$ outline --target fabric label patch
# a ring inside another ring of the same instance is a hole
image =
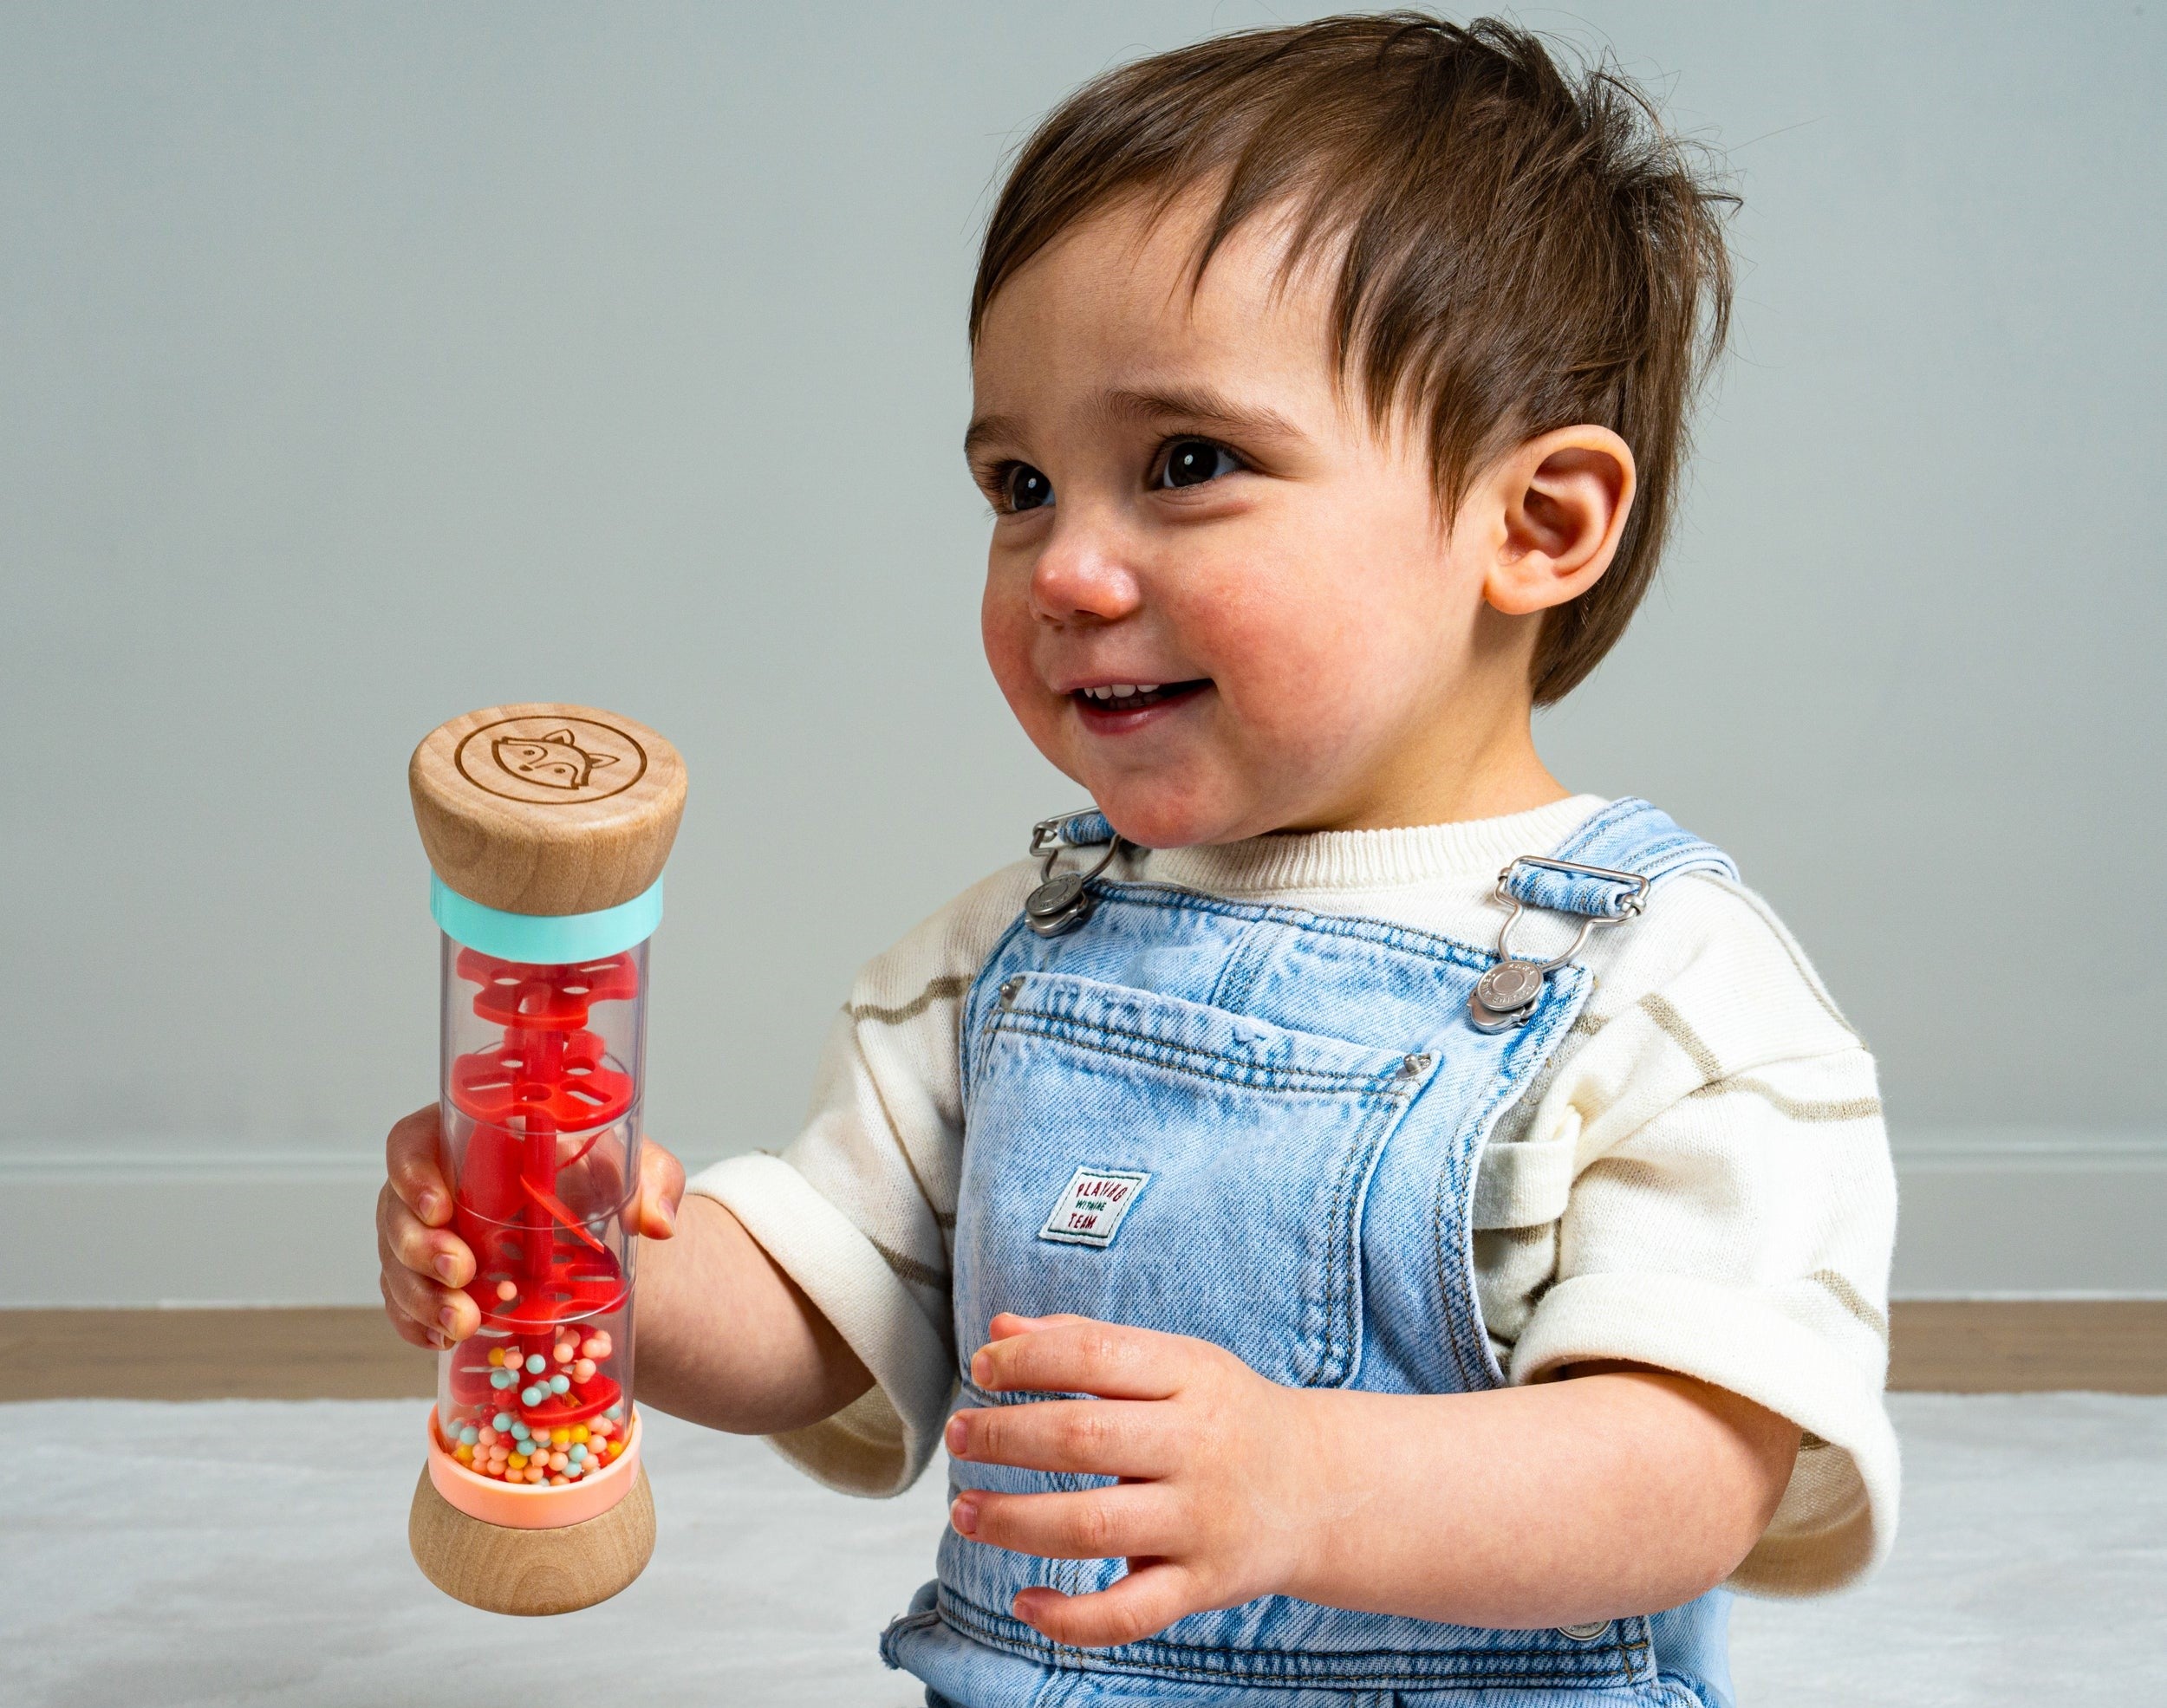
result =
[[[1150,1175],[1145,1172],[1078,1166],[1061,1193],[1038,1236],[1044,1240],[1103,1248],[1110,1245]]]

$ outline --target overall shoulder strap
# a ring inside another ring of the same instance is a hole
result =
[[[1647,801],[1628,796],[1601,809],[1548,854],[1517,857],[1500,874],[1497,891],[1513,907],[1500,932],[1496,962],[1480,977],[1469,998],[1469,1021],[1480,1032],[1499,1032],[1521,1026],[1532,1016],[1553,972],[1576,960],[1593,931],[1638,917],[1656,884],[1689,872],[1709,871],[1736,880],[1736,868],[1726,854],[1683,829]],[[1511,947],[1513,928],[1528,906],[1578,916],[1583,925],[1570,948],[1546,961],[1516,957]]]
[[[1650,889],[1668,879],[1692,872],[1712,872],[1734,880],[1739,875],[1734,863],[1723,852],[1678,826],[1669,816],[1643,799],[1625,796],[1598,810],[1546,855],[1518,859],[1500,878],[1502,893],[1525,905],[1599,919],[1617,919],[1637,912]],[[1565,871],[1539,862],[1546,859],[1562,866],[1596,868],[1592,871]]]
[[[1022,916],[1031,931],[1042,938],[1058,936],[1074,929],[1090,917],[1097,903],[1090,886],[1128,845],[1112,828],[1102,811],[1090,808],[1039,822],[1034,826],[1028,852],[1042,860],[1041,880],[1025,899]],[[1103,845],[1106,852],[1086,871],[1057,873],[1055,868],[1064,850]]]
[[[1053,849],[1091,848],[1116,841],[1115,834],[1103,812],[1094,807],[1088,807],[1044,820],[1034,825],[1028,853],[1038,857]]]

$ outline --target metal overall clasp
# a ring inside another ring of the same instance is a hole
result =
[[[1500,1033],[1526,1023],[1538,1004],[1549,974],[1576,958],[1596,928],[1620,925],[1641,914],[1651,886],[1650,880],[1640,874],[1546,857],[1520,856],[1507,865],[1499,875],[1495,895],[1512,904],[1513,911],[1500,930],[1497,950],[1498,960],[1478,978],[1469,998],[1469,1017],[1475,1029],[1485,1033]],[[1514,957],[1510,947],[1511,934],[1526,906],[1508,887],[1515,873],[1521,866],[1612,881],[1626,886],[1610,913],[1584,915],[1578,934],[1562,955],[1540,962]]]
[[[1065,828],[1090,809],[1038,822],[1032,829],[1029,853],[1042,859],[1041,880],[1025,900],[1025,920],[1035,933],[1044,938],[1060,935],[1083,924],[1095,909],[1096,899],[1087,888],[1088,882],[1104,872],[1124,847],[1124,840],[1116,833],[1108,843],[1105,854],[1085,873],[1054,871],[1061,852],[1070,848],[1097,845],[1070,843],[1064,835]]]

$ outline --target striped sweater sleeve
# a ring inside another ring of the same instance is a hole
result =
[[[1786,932],[1751,893],[1710,878],[1674,886],[1663,931],[1607,971],[1556,1068],[1514,1131],[1485,1153],[1475,1210],[1486,1322],[1514,1381],[1539,1380],[1577,1362],[1621,1359],[1676,1371],[1745,1395],[1800,1425],[1805,1439],[1776,1517],[1733,1579],[1734,1588],[1769,1594],[1814,1594],[1854,1580],[1884,1556],[1894,1538],[1898,1449],[1883,1406],[1896,1192],[1871,1059]]]

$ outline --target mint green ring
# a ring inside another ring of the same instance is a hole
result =
[[[639,896],[611,908],[585,913],[556,916],[519,914],[485,906],[450,889],[433,870],[431,876],[431,913],[441,930],[456,942],[500,959],[538,964],[564,964],[598,958],[626,950],[650,938],[662,918],[663,882],[661,878]]]

